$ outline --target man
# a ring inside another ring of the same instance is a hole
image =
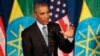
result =
[[[61,31],[61,30],[58,24],[50,22],[49,21],[49,17],[50,17],[49,13],[49,9],[47,4],[45,3],[38,3],[35,5],[34,14],[35,19],[36,17],[36,22],[30,26],[22,32],[22,44],[24,55],[25,56],[58,56],[57,53],[57,49],[58,47],[63,51],[68,53],[71,52],[74,46],[74,42],[73,44],[74,41],[70,42],[67,38],[68,36],[69,38],[73,37],[74,33],[74,29],[73,26],[71,26],[68,28],[67,28],[66,32]],[[46,28],[44,31],[43,27]],[[66,38],[63,37],[65,36]]]

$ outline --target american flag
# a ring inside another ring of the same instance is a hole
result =
[[[50,0],[50,12],[51,20],[54,22],[58,23],[63,31],[66,31],[66,29],[69,25],[69,21],[67,13],[67,6],[66,8],[67,4],[66,6],[66,0]],[[62,52],[59,48],[58,50],[58,56],[73,56],[73,51],[70,53],[66,53]]]

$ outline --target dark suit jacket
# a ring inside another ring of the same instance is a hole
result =
[[[51,22],[47,25],[48,29],[48,34],[49,46],[46,46],[46,44],[42,35],[42,34],[39,29],[36,23],[36,22],[22,32],[22,44],[24,55],[25,56],[51,56],[52,53],[54,56],[58,56],[57,53],[57,49],[58,47],[63,51],[68,53],[72,51],[74,45],[73,41],[71,44],[67,38],[66,40],[60,32],[61,30],[58,24],[54,23],[51,23]]]

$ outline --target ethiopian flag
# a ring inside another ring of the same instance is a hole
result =
[[[79,22],[75,36],[75,51],[74,55],[77,56],[100,56],[100,0],[83,0],[83,4],[80,18]]]
[[[14,0],[12,7],[12,10],[11,11],[9,20],[7,30],[6,32],[7,36],[7,53],[6,51],[7,55],[8,56],[23,56],[22,46],[21,39],[22,41],[21,36],[21,32],[35,21],[36,20],[32,17],[33,11],[34,1],[32,0]]]

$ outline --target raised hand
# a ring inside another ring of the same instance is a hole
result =
[[[68,38],[72,38],[74,35],[74,31],[75,29],[73,25],[71,23],[70,25],[68,28],[67,27],[65,32],[61,31],[61,32],[64,36]]]

